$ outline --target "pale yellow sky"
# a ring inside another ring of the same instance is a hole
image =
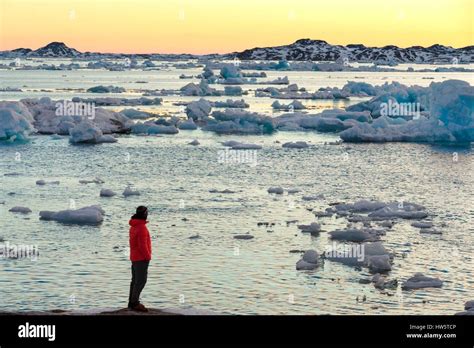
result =
[[[26,47],[35,49],[53,41],[61,41],[81,51],[137,53],[220,53],[238,51],[248,48],[289,44],[300,38],[322,39],[334,44],[362,43],[369,46],[381,46],[393,44],[403,47],[415,45],[428,46],[437,43],[457,47],[473,45],[474,17],[474,0],[252,0],[22,0],[0,0],[0,50]]]

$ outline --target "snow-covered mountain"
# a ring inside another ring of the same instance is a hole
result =
[[[474,46],[470,46],[457,49],[447,46],[439,45],[435,45],[428,47],[414,46],[406,48],[402,48],[392,45],[381,47],[367,47],[361,44],[351,44],[346,46],[338,45],[332,45],[322,40],[301,39],[289,45],[272,47],[248,49],[242,52],[236,52],[228,57],[234,56],[242,60],[293,60],[302,61],[306,60],[315,61],[345,61],[343,60],[362,62],[406,63],[465,62],[474,62]]]
[[[152,56],[157,59],[184,59],[203,58],[212,59],[216,58],[231,59],[238,58],[242,60],[272,60],[305,61],[337,61],[342,63],[346,62],[366,62],[382,64],[411,63],[465,63],[474,62],[474,45],[458,49],[437,44],[429,47],[415,46],[403,48],[392,45],[381,47],[368,47],[361,44],[333,45],[321,40],[301,39],[289,45],[248,49],[244,51],[220,55],[210,54],[212,55],[199,56],[188,54],[140,54],[136,55],[130,54],[105,54],[88,52],[82,53],[59,42],[53,42],[36,50],[25,48],[20,48],[10,51],[0,52],[0,56],[11,57],[29,56],[34,57],[80,57],[85,58],[105,56],[124,57],[143,57],[148,59]]]
[[[52,42],[47,45],[36,50],[30,52],[26,55],[32,56],[47,57],[76,57],[81,55],[81,53],[75,49],[67,46],[61,42]]]

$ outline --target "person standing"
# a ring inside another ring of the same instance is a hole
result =
[[[135,311],[142,312],[148,312],[148,309],[144,305],[140,303],[140,295],[147,282],[148,268],[152,253],[150,235],[146,225],[147,224],[148,210],[146,206],[139,206],[136,210],[136,214],[132,216],[129,222],[130,227],[129,236],[131,269],[132,277],[130,288],[128,308]]]

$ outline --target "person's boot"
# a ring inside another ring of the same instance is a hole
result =
[[[148,310],[143,304],[139,303],[139,304],[132,307],[133,312],[134,311],[141,312],[148,312]]]

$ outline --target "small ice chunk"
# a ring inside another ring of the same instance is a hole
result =
[[[433,223],[431,222],[420,222],[416,221],[418,222],[414,222],[410,225],[417,228],[426,229],[433,227]]]
[[[317,252],[314,250],[307,250],[304,254],[302,258],[296,263],[296,270],[312,270],[318,267],[319,260],[319,256]]]
[[[236,235],[232,238],[236,239],[245,240],[253,239],[255,237],[249,234],[245,234],[243,235]]]
[[[185,121],[183,121],[178,123],[178,129],[183,130],[195,130],[198,128],[196,124],[194,123],[193,119],[189,119]]]
[[[288,142],[283,144],[282,147],[285,148],[299,149],[308,148],[309,146],[306,142],[302,141],[298,141],[294,142]]]
[[[426,228],[422,228],[421,230],[420,228],[420,233],[425,234],[441,235],[442,233],[441,231],[433,229]]]
[[[15,206],[10,209],[9,212],[15,213],[28,214],[32,212],[31,208],[19,206]]]
[[[140,192],[132,189],[129,185],[128,188],[127,186],[123,193],[123,196],[127,197],[130,196],[136,195],[140,195]]]
[[[234,150],[255,150],[262,149],[262,146],[257,144],[245,143],[237,143],[239,144],[234,144],[231,148]]]
[[[406,290],[433,287],[437,288],[442,287],[443,283],[440,279],[436,278],[432,278],[425,276],[421,273],[416,273],[415,275],[402,284],[402,289]]]
[[[296,226],[303,232],[314,233],[320,232],[321,230],[321,225],[315,222],[314,222],[309,225],[300,225]]]
[[[271,193],[276,194],[283,194],[284,191],[282,187],[271,187],[269,188],[268,188],[267,192],[273,194]]]
[[[375,255],[373,256],[369,256],[367,261],[369,269],[372,273],[382,273],[386,272],[391,271],[391,268],[390,259],[389,255]]]
[[[116,193],[110,189],[102,188],[104,189],[101,189],[100,193],[100,197],[112,197],[116,195]]]
[[[353,229],[346,229],[344,230],[337,230],[330,232],[329,231],[330,237],[331,239],[338,240],[354,242],[360,242],[369,241],[377,239],[377,237],[369,233],[365,230]]]
[[[83,179],[79,180],[79,183],[82,184],[103,184],[104,182],[103,180],[97,177],[93,179]]]

